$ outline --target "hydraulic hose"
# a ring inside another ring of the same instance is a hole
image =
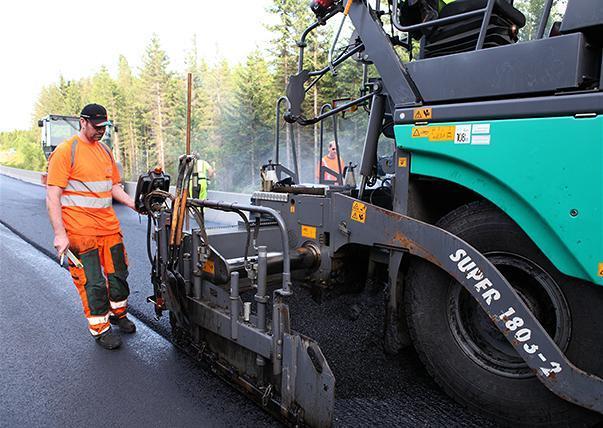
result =
[[[292,294],[291,289],[291,277],[290,256],[289,241],[286,226],[282,217],[276,210],[268,207],[234,203],[229,203],[195,199],[189,199],[188,202],[191,206],[204,207],[225,211],[234,211],[238,210],[266,214],[274,218],[279,228],[281,236],[283,257],[283,273],[282,288],[277,292],[284,296],[288,296]]]
[[[151,221],[151,216],[150,213],[147,217],[147,229],[146,244],[147,256],[152,266],[153,264],[153,259],[151,249],[151,227],[152,219]]]

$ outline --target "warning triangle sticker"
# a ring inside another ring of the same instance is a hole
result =
[[[412,137],[420,137],[420,133],[418,128],[414,128],[412,133]]]

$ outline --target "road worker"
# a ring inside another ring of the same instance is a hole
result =
[[[200,154],[195,153],[196,160],[194,170],[189,183],[189,193],[190,197],[203,200],[207,199],[208,185],[208,181],[214,178],[215,174],[214,168],[206,161],[200,158]]]
[[[121,339],[111,328],[111,324],[116,324],[122,333],[135,333],[136,325],[127,318],[127,299],[129,295],[127,257],[123,243],[120,225],[112,206],[113,198],[134,210],[134,201],[121,187],[118,169],[110,149],[100,141],[109,123],[106,108],[97,104],[89,104],[82,109],[79,120],[80,124],[80,133],[61,143],[49,157],[46,202],[50,220],[54,233],[54,247],[60,257],[69,249],[81,263],[80,268],[69,259],[70,273],[80,296],[90,332],[99,345],[107,349],[115,349],[121,345]]]
[[[321,163],[319,167],[319,175],[320,173],[320,167],[326,167],[335,172],[341,177],[343,177],[343,171],[345,162],[341,156],[338,157],[340,162],[338,167],[337,160],[337,146],[335,140],[329,142],[328,147],[328,151],[326,155],[322,158]],[[323,175],[320,179],[320,183],[332,184],[337,182],[338,177],[328,172],[324,171]]]

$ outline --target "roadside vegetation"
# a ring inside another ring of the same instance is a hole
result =
[[[18,130],[0,133],[0,164],[28,170],[41,171],[45,168],[46,161],[39,142],[40,136],[36,128],[31,130]]]

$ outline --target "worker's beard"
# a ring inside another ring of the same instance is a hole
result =
[[[100,133],[95,131],[91,138],[89,138],[93,141],[100,141],[104,135],[105,131],[101,132]]]
[[[91,138],[95,141],[99,141],[102,140],[103,136],[104,135],[105,135],[104,131],[103,133],[99,135],[98,133],[95,133],[93,137]]]

